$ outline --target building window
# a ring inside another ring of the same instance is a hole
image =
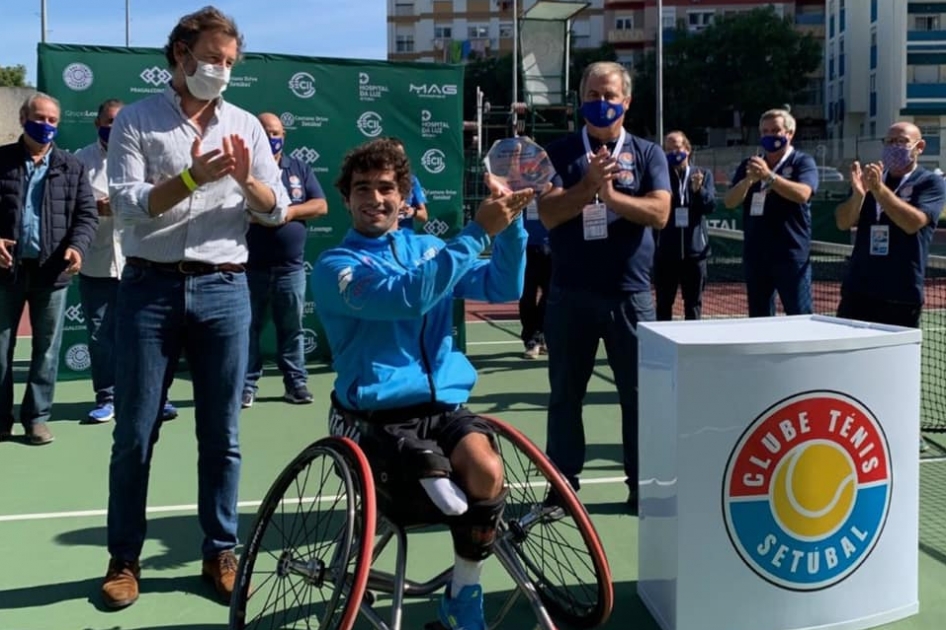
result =
[[[413,35],[396,35],[396,52],[401,53],[409,53],[414,52],[414,39]]]
[[[869,125],[869,134],[871,138],[872,138],[876,137],[877,133],[877,125],[876,121],[871,121]]]
[[[400,1],[395,4],[394,16],[410,16],[414,15],[414,2],[400,2]]]
[[[674,7],[664,7],[661,19],[662,28],[665,30],[669,29],[672,30],[677,27],[676,10]]]
[[[514,34],[514,25],[511,23],[499,23],[499,37],[502,39],[509,39],[513,38]]]
[[[870,76],[870,89],[869,87],[870,92],[876,92],[876,75],[877,74],[873,73]]]
[[[488,25],[469,25],[467,31],[468,29],[468,39],[485,39],[489,37],[489,29]]]
[[[936,65],[907,65],[907,83],[912,84],[933,84],[942,82],[946,76],[946,66]]]
[[[615,27],[618,30],[634,30],[634,21],[632,16],[625,16],[616,18]]]
[[[715,11],[711,10],[706,11],[696,10],[696,11],[687,11],[687,28],[692,32],[700,32],[713,22]]]
[[[434,37],[438,39],[450,39],[452,36],[452,26],[438,26],[434,25]]]
[[[914,17],[913,30],[922,31],[936,31],[940,30],[940,15],[915,15]]]

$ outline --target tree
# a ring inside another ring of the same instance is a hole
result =
[[[809,84],[809,74],[822,65],[822,44],[810,34],[802,34],[795,29],[791,18],[778,16],[771,5],[717,19],[702,32],[692,33],[681,27],[676,30],[665,47],[663,71],[664,91],[664,129],[685,128],[689,134],[708,127],[731,127],[737,114],[745,137],[749,128],[755,126],[760,115],[767,109],[796,102]],[[632,107],[632,121],[646,128],[654,128],[656,104],[656,57],[649,53],[636,68],[635,102]]]
[[[25,80],[27,70],[24,65],[18,65],[14,66],[0,66],[0,87],[22,87],[26,86]]]

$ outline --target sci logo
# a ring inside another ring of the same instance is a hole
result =
[[[732,451],[725,474],[722,496],[723,515],[729,537],[742,560],[760,577],[781,588],[797,591],[814,591],[835,585],[854,573],[868,557],[882,534],[891,499],[892,469],[887,441],[880,424],[868,408],[845,394],[829,391],[813,391],[795,395],[771,406],[750,425]]]

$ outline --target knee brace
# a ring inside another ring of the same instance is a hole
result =
[[[469,560],[478,561],[484,560],[491,554],[496,534],[496,527],[504,509],[508,491],[504,488],[500,494],[494,499],[479,501],[471,501],[467,511],[458,517],[451,519],[450,528],[455,550],[458,555]]]

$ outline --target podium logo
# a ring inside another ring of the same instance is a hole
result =
[[[872,412],[850,396],[832,391],[812,391],[792,396],[772,406],[751,423],[734,448],[727,465],[722,496],[724,518],[729,538],[744,562],[763,579],[782,588],[795,591],[814,591],[835,585],[854,573],[870,554],[882,534],[891,499],[892,473],[889,449],[883,430]]]
[[[64,82],[67,87],[74,91],[83,91],[89,88],[93,84],[94,76],[92,69],[87,64],[76,62],[68,65],[64,70],[62,76]]]

